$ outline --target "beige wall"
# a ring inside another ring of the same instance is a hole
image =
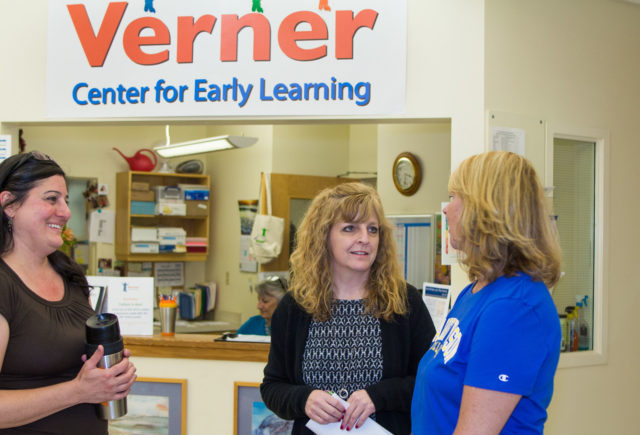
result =
[[[448,193],[447,184],[450,171],[451,149],[451,124],[443,123],[397,124],[379,124],[378,129],[378,190],[383,200],[386,214],[430,214],[439,212],[441,202],[448,200]],[[392,166],[395,159],[398,154],[406,151],[413,153],[419,160],[422,170],[422,181],[419,190],[412,196],[408,197],[401,194],[395,188],[392,177]]]
[[[355,174],[354,177],[368,177],[373,176],[369,173],[377,171],[378,154],[377,156],[378,141],[377,124],[358,124],[356,125],[351,125],[349,133],[349,154],[348,158],[349,166],[348,170],[352,172],[361,172],[370,174]]]
[[[279,173],[287,173],[317,176],[336,176],[346,172],[349,168],[349,124],[296,124],[294,125],[278,125],[274,126],[273,144],[274,154],[272,165],[272,172]]]
[[[485,47],[486,109],[506,111],[540,117],[550,124],[570,128],[603,129],[610,133],[610,161],[606,162],[608,181],[605,192],[610,208],[603,229],[608,247],[604,290],[608,297],[608,361],[603,365],[559,369],[546,433],[612,434],[637,432],[638,393],[640,380],[636,373],[640,363],[640,331],[637,327],[637,308],[640,304],[640,296],[632,273],[637,267],[640,230],[636,222],[636,214],[640,212],[637,189],[640,184],[640,173],[636,167],[639,160],[640,114],[640,58],[637,53],[640,42],[640,6],[613,0],[544,0],[533,2],[515,2],[507,0],[487,0]]]

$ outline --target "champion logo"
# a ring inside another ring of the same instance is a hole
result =
[[[498,379],[502,382],[509,382],[509,376],[505,374],[500,374],[498,377]]]

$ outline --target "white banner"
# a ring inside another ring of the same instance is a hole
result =
[[[326,7],[319,11],[318,0],[204,0],[113,2],[90,0],[72,3],[58,0],[50,0],[47,57],[47,116],[57,118],[75,118],[217,116],[259,116],[386,115],[404,113],[406,65],[406,0],[329,0]]]

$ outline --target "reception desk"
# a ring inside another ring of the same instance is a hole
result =
[[[161,358],[179,358],[234,361],[261,362],[267,362],[270,344],[266,343],[237,342],[215,341],[221,334],[178,334],[168,337],[155,334],[151,336],[124,336],[124,346],[129,349],[134,356]]]

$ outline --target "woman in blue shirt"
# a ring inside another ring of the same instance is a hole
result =
[[[279,302],[287,291],[287,285],[285,280],[277,276],[271,276],[257,285],[256,290],[258,298],[257,308],[261,314],[250,318],[238,329],[237,333],[242,334],[263,335],[267,336],[271,335],[271,318]]]
[[[412,425],[414,434],[542,434],[553,389],[553,380],[560,353],[560,329],[557,311],[548,291],[560,278],[560,250],[542,187],[533,167],[525,158],[510,152],[489,152],[465,159],[449,180],[451,202],[443,209],[448,221],[451,245],[461,253],[460,260],[472,282],[459,295],[441,331],[437,334],[419,366],[412,403]]]

